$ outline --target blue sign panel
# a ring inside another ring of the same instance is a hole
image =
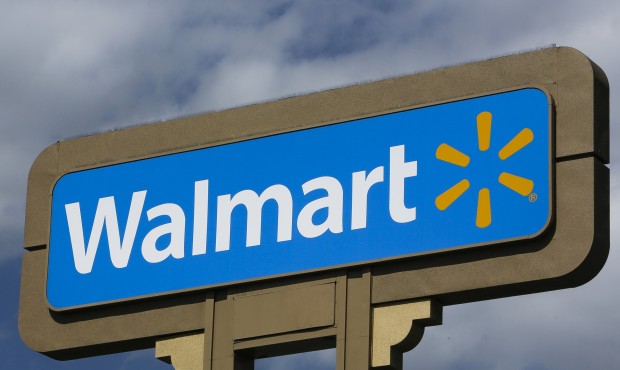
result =
[[[535,237],[546,228],[551,217],[551,140],[550,101],[546,94],[536,89],[524,89],[246,141],[66,174],[57,182],[53,191],[47,284],[47,299],[52,308],[65,309],[298,273],[366,263],[452,249]]]

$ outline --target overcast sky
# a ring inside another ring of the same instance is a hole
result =
[[[415,72],[554,44],[576,47],[605,69],[611,85],[611,175],[612,225],[618,225],[620,208],[619,101],[614,88],[620,84],[620,2],[616,0],[514,1],[367,1],[160,1],[0,0],[0,209],[0,288],[4,297],[0,304],[0,369],[165,369],[170,367],[154,359],[153,350],[65,362],[53,361],[25,347],[16,331],[27,175],[32,161],[47,145],[70,137],[203,112]],[[590,283],[575,289],[448,307],[444,311],[444,325],[428,328],[420,345],[404,357],[406,369],[604,369],[620,363],[620,295],[617,288],[620,277],[619,230],[612,226],[610,258],[602,272]],[[308,356],[260,361],[258,369],[335,369],[334,350]]]

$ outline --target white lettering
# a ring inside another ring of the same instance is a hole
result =
[[[104,226],[106,230],[110,259],[115,268],[125,268],[128,264],[144,207],[147,190],[133,192],[123,236],[119,230],[117,209],[114,196],[99,198],[87,244],[79,202],[65,205],[72,251],[76,270],[83,275],[92,271]],[[261,244],[263,209],[266,202],[273,200],[277,208],[277,242],[290,241],[292,237],[294,210],[291,191],[285,185],[276,184],[266,188],[260,195],[252,190],[242,190],[234,195],[226,194],[218,196],[215,227],[215,252],[230,251],[232,214],[236,207],[243,205],[247,211],[245,247],[253,247]],[[329,231],[334,234],[343,233],[344,207],[344,189],[338,179],[327,175],[309,180],[301,185],[304,197],[315,191],[325,191],[326,195],[310,201],[302,207],[297,215],[296,225],[300,235],[306,238],[316,238]],[[149,209],[146,213],[148,221],[165,216],[169,218],[169,222],[150,228],[142,240],[141,251],[144,260],[150,263],[159,263],[169,258],[180,259],[185,257],[186,211],[177,203],[164,203]],[[416,220],[416,207],[408,207],[405,203],[405,189],[406,179],[417,176],[417,161],[405,162],[405,145],[390,147],[388,196],[389,214],[394,222],[405,223]],[[352,172],[351,191],[351,230],[367,228],[368,216],[368,200],[370,188],[385,181],[385,166],[379,166],[369,171]],[[192,234],[191,256],[207,254],[207,241],[209,202],[209,180],[194,181],[193,218],[190,224]],[[169,236],[169,243],[164,246],[165,242],[160,238]]]
[[[170,217],[170,222],[153,228],[145,237],[142,243],[142,254],[146,261],[152,263],[158,263],[164,260],[171,255],[177,259],[184,257],[185,214],[179,205],[168,203],[151,208],[147,212],[147,216],[149,221],[157,217],[166,216]],[[157,249],[156,243],[159,238],[166,234],[170,234],[170,244],[161,250]]]
[[[297,220],[297,226],[300,233],[307,238],[314,238],[319,236],[329,230],[333,233],[341,233],[343,230],[342,222],[343,214],[343,190],[339,181],[332,177],[323,176],[311,180],[301,185],[305,196],[312,191],[323,189],[327,191],[327,196],[322,198],[317,199],[307,204],[301,211]],[[322,223],[317,225],[312,222],[313,215],[319,210],[327,207],[328,213],[326,220]]]
[[[193,229],[193,240],[192,255],[199,255],[206,254],[207,246],[207,233],[208,211],[208,204],[209,184],[209,180],[204,180],[195,182],[194,216]]]
[[[352,193],[351,230],[366,228],[367,224],[367,210],[368,192],[373,185],[384,181],[384,170],[383,165],[372,170],[366,177],[366,171],[355,172],[352,176]]]
[[[395,222],[402,223],[406,223],[416,219],[416,207],[407,208],[404,201],[405,189],[405,179],[411,177],[417,176],[417,161],[405,162],[405,145],[390,147],[389,202],[389,209],[391,217]]]
[[[239,205],[243,204],[247,210],[247,219],[246,242],[246,247],[256,246],[260,244],[261,236],[262,210],[264,203],[268,200],[275,200],[278,206],[278,214],[277,237],[277,242],[291,240],[292,234],[292,219],[293,203],[291,194],[289,189],[283,185],[277,184],[267,188],[259,197],[256,192],[249,190],[245,190],[241,191],[231,198],[230,194],[218,196],[217,209],[216,246],[216,252],[229,250],[230,246],[230,235],[231,215],[234,208]]]
[[[91,272],[103,228],[106,227],[110,255],[113,265],[117,268],[123,268],[127,266],[129,258],[133,245],[139,221],[147,191],[133,192],[124,236],[121,242],[114,197],[99,198],[93,224],[88,243],[86,248],[84,242],[84,233],[80,208],[80,203],[71,203],[65,205],[74,260],[76,270],[83,275]]]

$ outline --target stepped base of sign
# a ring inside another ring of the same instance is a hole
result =
[[[421,340],[426,326],[440,325],[442,321],[442,305],[434,300],[425,300],[376,306],[372,308],[372,324],[370,364],[370,368],[379,369],[402,370],[402,363],[403,353],[413,349]],[[164,362],[172,364],[175,370],[205,370],[205,335],[201,333],[163,339],[156,342],[156,357]],[[341,340],[340,345],[345,344]]]
[[[204,366],[204,334],[200,333],[159,340],[156,342],[155,353],[156,358],[172,365],[175,370],[202,370]]]
[[[426,300],[412,302],[392,304],[373,308],[371,355],[371,368],[384,369],[402,370],[402,361],[403,353],[413,349],[421,340],[426,326],[438,325],[442,324],[442,305],[433,300]]]

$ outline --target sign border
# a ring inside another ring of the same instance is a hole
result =
[[[148,294],[113,300],[109,300],[95,303],[59,308],[52,305],[49,301],[47,295],[49,267],[49,257],[46,265],[45,298],[49,308],[58,312],[70,311],[85,308],[96,307],[119,303],[206,290],[283,278],[331,271],[350,268],[366,266],[412,258],[471,249],[489,247],[518,241],[535,240],[547,231],[555,214],[555,210],[553,206],[555,180],[553,170],[555,163],[553,155],[555,133],[553,111],[553,98],[548,92],[540,88],[532,86],[527,86],[516,89],[509,89],[482,94],[460,99],[400,109],[363,118],[365,119],[432,107],[502,94],[532,89],[542,92],[546,96],[548,110],[547,125],[549,136],[547,159],[549,166],[549,182],[548,186],[549,202],[548,206],[550,210],[545,224],[537,233],[514,238],[503,239],[490,242],[468,244],[455,247],[406,254],[395,256],[312,269],[248,279],[176,290],[152,294]],[[95,166],[85,169],[77,169],[60,175],[53,183],[51,192],[52,196],[56,185],[62,177],[75,173],[127,163],[149,160],[155,158],[228,145],[275,136],[284,135],[294,132],[317,129],[337,125],[356,122],[358,119],[343,121],[315,127],[263,136],[200,148],[144,158],[99,166]]]

